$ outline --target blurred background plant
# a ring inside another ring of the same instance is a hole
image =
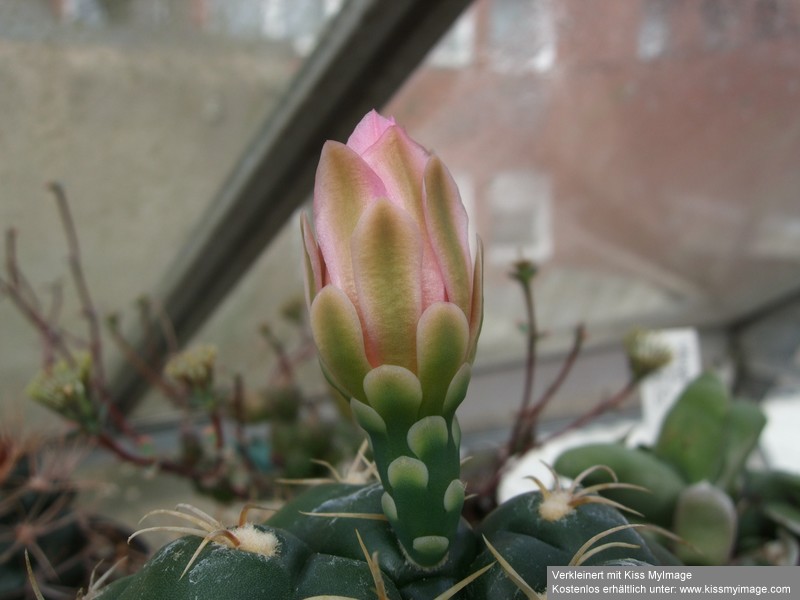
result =
[[[247,390],[241,377],[221,368],[215,346],[199,342],[180,349],[167,317],[150,298],[137,300],[138,325],[146,334],[156,330],[170,342],[171,350],[165,364],[155,364],[129,340],[116,313],[105,318],[106,331],[129,364],[177,413],[170,452],[158,451],[153,439],[121,412],[107,383],[107,364],[100,324],[83,271],[77,234],[63,189],[54,183],[52,189],[67,238],[69,268],[88,328],[83,337],[59,325],[61,290],[56,287],[48,306],[38,297],[17,261],[14,230],[6,234],[6,275],[0,278],[0,290],[41,335],[43,365],[26,390],[30,398],[61,416],[70,427],[59,439],[85,451],[96,446],[146,473],[161,472],[189,482],[197,492],[223,504],[258,499],[287,499],[293,494],[291,482],[309,483],[329,478],[331,470],[351,459],[363,437],[351,421],[347,405],[333,390],[330,397],[307,397],[298,382],[298,367],[315,357],[302,297],[286,301],[279,316],[296,334],[291,345],[267,322],[258,331],[275,359],[262,391]],[[661,441],[652,449],[626,449],[622,443],[568,450],[555,465],[562,474],[574,477],[585,468],[601,463],[610,466],[623,481],[650,488],[652,496],[630,491],[608,491],[608,496],[643,513],[644,520],[672,530],[691,544],[672,547],[679,559],[688,562],[780,564],[797,562],[800,486],[795,475],[745,468],[765,422],[754,403],[730,402],[720,383],[704,379],[686,391],[665,423],[660,438],[693,430],[691,443],[671,442],[675,452],[656,450],[670,445]],[[101,562],[106,570],[121,553],[112,543],[126,539],[124,530],[73,510],[76,484],[69,469],[55,467],[53,456],[64,457],[48,440],[17,442],[8,434],[3,439],[1,518],[6,530],[0,532],[0,581],[13,599],[25,581],[23,554],[26,549],[33,559],[36,582],[54,598],[89,584],[92,568]],[[529,260],[514,262],[509,276],[519,284],[524,302],[525,375],[521,403],[507,438],[494,452],[471,457],[462,473],[472,494],[465,505],[465,516],[475,524],[499,505],[498,487],[510,469],[529,453],[623,406],[634,397],[641,383],[670,362],[671,353],[654,332],[635,328],[622,342],[629,368],[629,378],[613,393],[588,405],[583,412],[556,427],[542,428],[542,416],[573,372],[588,334],[583,323],[574,328],[572,344],[554,378],[534,396],[538,342],[548,334],[537,325],[534,287],[538,266]],[[706,471],[688,476],[680,468],[715,455],[714,447],[722,442],[727,451],[714,480]],[[136,568],[147,549],[140,546],[126,551],[136,557],[120,574]],[[601,469],[585,480],[586,485],[605,482]],[[691,458],[680,454],[683,447],[693,447]],[[700,404],[685,398],[702,397]]]
[[[554,464],[558,472],[568,477],[575,477],[586,468],[599,462],[612,468],[621,482],[643,486],[652,493],[643,494],[626,490],[611,490],[600,493],[640,512],[643,520],[671,530],[685,542],[671,548],[684,564],[711,565],[738,564],[776,565],[797,565],[800,558],[800,478],[795,474],[767,468],[759,462],[756,450],[767,419],[760,407],[754,402],[733,398],[717,376],[705,372],[689,384],[664,418],[658,437],[652,446],[629,446],[623,441],[587,444],[564,451]],[[596,471],[586,478],[587,486],[609,481],[607,472]]]
[[[86,453],[86,449],[80,442],[41,433],[25,433],[19,420],[6,418],[0,434],[0,597],[4,600],[21,600],[29,597],[28,576],[25,560],[26,553],[32,558],[32,575],[49,599],[75,598],[79,588],[87,589],[87,584],[93,577],[110,581],[138,570],[147,555],[147,547],[137,539],[128,545],[128,537],[132,532],[120,524],[97,514],[77,501],[80,491],[95,490],[105,484],[77,479],[72,475]]]
[[[659,341],[654,332],[638,329],[631,331],[623,343],[629,366],[630,376],[616,392],[591,404],[582,412],[560,427],[546,432],[541,431],[541,417],[572,372],[583,348],[587,333],[585,325],[579,324],[574,328],[573,342],[554,378],[538,397],[534,398],[538,341],[548,334],[540,329],[537,323],[534,286],[534,281],[539,270],[537,265],[525,258],[514,262],[508,276],[520,285],[524,301],[525,321],[520,327],[526,341],[525,376],[521,402],[507,440],[493,456],[477,457],[473,464],[467,463],[465,476],[476,493],[468,500],[466,512],[470,520],[477,521],[498,506],[498,488],[503,477],[516,462],[528,453],[568,433],[582,428],[609,412],[616,410],[633,397],[640,383],[670,362],[672,358],[669,348]]]
[[[291,496],[291,488],[281,483],[319,479],[329,475],[329,469],[351,458],[362,438],[351,422],[347,405],[338,398],[307,398],[298,384],[297,366],[314,358],[313,345],[307,330],[306,312],[302,298],[287,300],[281,311],[281,319],[299,334],[290,348],[266,322],[258,330],[275,359],[263,391],[249,391],[237,374],[225,379],[214,345],[198,343],[180,349],[167,317],[149,297],[137,301],[138,325],[147,336],[156,330],[170,342],[171,351],[164,365],[155,364],[129,340],[118,314],[105,317],[106,332],[130,366],[177,411],[175,453],[160,453],[150,435],[139,430],[119,408],[107,380],[108,367],[101,329],[103,321],[94,306],[90,289],[84,275],[78,237],[64,190],[57,184],[50,184],[67,238],[69,269],[88,328],[84,337],[60,326],[61,288],[55,288],[49,306],[36,294],[17,259],[15,230],[6,234],[6,276],[0,279],[0,290],[41,335],[43,365],[25,390],[30,398],[62,417],[71,426],[66,436],[76,446],[103,448],[120,461],[144,470],[165,473],[190,482],[197,492],[224,503]],[[514,264],[511,276],[523,290],[527,320],[522,328],[527,342],[526,377],[522,404],[507,442],[483,468],[467,473],[471,487],[478,491],[467,512],[477,518],[497,505],[497,486],[509,464],[539,444],[586,423],[621,404],[636,389],[636,384],[668,359],[639,341],[630,355],[641,363],[618,393],[600,402],[560,431],[541,438],[537,428],[541,413],[553,399],[577,360],[586,334],[583,325],[576,326],[573,345],[556,379],[534,403],[532,397],[535,373],[537,341],[545,334],[537,328],[532,284],[537,270],[533,263],[523,260]],[[49,552],[35,549],[31,551],[38,574]],[[15,577],[21,577],[21,554],[15,553]],[[68,472],[63,472],[63,486],[73,485]],[[45,588],[49,579],[41,579]]]
[[[267,374],[264,390],[247,390],[240,375],[229,376],[220,367],[215,346],[199,342],[180,349],[171,330],[169,320],[148,297],[137,301],[138,325],[146,335],[159,328],[171,343],[171,353],[164,365],[154,364],[129,342],[116,313],[105,318],[106,332],[138,374],[176,410],[174,451],[164,452],[121,411],[108,384],[109,367],[102,333],[103,319],[96,310],[83,269],[78,236],[65,193],[58,184],[50,184],[67,237],[69,269],[87,327],[85,336],[62,327],[59,320],[62,300],[62,287],[55,287],[48,303],[36,293],[17,260],[15,230],[6,232],[5,276],[0,278],[0,290],[37,331],[42,343],[42,365],[25,390],[29,398],[62,417],[69,427],[58,439],[85,454],[95,447],[108,451],[118,460],[150,473],[161,472],[189,482],[197,492],[223,503],[289,496],[293,488],[279,482],[329,475],[329,465],[339,465],[353,457],[362,438],[339,409],[325,409],[330,397],[308,398],[297,383],[296,367],[314,358],[302,298],[286,301],[280,317],[299,334],[289,348],[269,324],[262,324],[260,333],[272,352],[275,365]],[[1,470],[0,518],[5,530],[0,532],[0,591],[17,590],[25,580],[23,553],[27,548],[33,560],[35,574],[45,593],[56,585],[85,585],[91,572],[90,559],[106,552],[101,549],[82,549],[94,546],[99,522],[79,518],[71,506],[78,483],[72,480],[72,462],[46,435],[18,441],[8,430],[0,440]],[[126,534],[119,539],[124,546]]]
[[[768,467],[757,450],[768,417],[756,401],[736,398],[711,370],[687,383],[662,420],[656,441],[651,445],[626,443],[626,439],[599,443],[569,443],[558,455],[554,468],[563,478],[575,478],[596,465],[606,465],[610,470],[596,469],[582,481],[585,486],[603,485],[613,481],[645,488],[648,494],[636,489],[610,489],[600,494],[642,514],[631,520],[652,524],[674,533],[676,537],[661,541],[676,555],[673,559],[685,564],[715,564],[800,565],[800,478],[794,473]],[[630,375],[618,391],[589,405],[582,413],[561,424],[543,428],[541,416],[570,375],[580,355],[587,334],[584,325],[576,326],[572,345],[554,379],[537,398],[533,399],[537,343],[546,333],[537,328],[534,287],[538,267],[525,259],[514,264],[509,276],[522,287],[526,319],[521,327],[527,342],[526,373],[521,403],[507,441],[496,453],[475,459],[464,466],[472,489],[477,491],[467,504],[467,516],[476,523],[498,504],[500,483],[510,470],[530,456],[542,456],[540,450],[567,434],[582,430],[610,411],[620,409],[636,394],[641,383],[669,364],[674,356],[658,332],[635,327],[622,341]],[[628,438],[635,439],[636,428],[632,426]]]

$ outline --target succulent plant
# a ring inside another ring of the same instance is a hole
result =
[[[797,564],[800,530],[800,476],[778,471],[754,470],[747,464],[766,422],[766,416],[755,403],[733,399],[721,381],[711,373],[704,373],[688,384],[665,417],[653,447],[628,447],[621,443],[598,443],[581,446],[565,451],[555,462],[556,471],[566,476],[574,476],[589,466],[600,463],[610,466],[622,481],[649,489],[650,495],[623,489],[603,490],[602,494],[641,512],[644,520],[669,529],[682,538],[684,543],[674,543],[672,550],[686,564],[725,564],[738,562],[772,564]],[[603,471],[595,471],[585,480],[589,484],[601,484],[609,478]]]
[[[139,573],[113,583],[99,596],[100,600],[218,599],[301,599],[308,598],[403,599],[466,598],[472,600],[524,598],[545,591],[547,565],[659,564],[648,544],[611,503],[588,490],[577,488],[533,491],[516,497],[499,506],[475,531],[462,519],[445,560],[433,568],[421,567],[408,558],[382,511],[383,488],[378,482],[365,484],[331,483],[318,485],[294,498],[261,524],[247,523],[243,517],[236,526],[226,527],[194,508],[184,505],[175,511],[156,511],[184,521],[190,525],[158,526],[151,528],[191,534],[168,544],[155,554]]]
[[[592,469],[577,478],[570,488],[540,489],[508,500],[473,527],[461,517],[466,488],[460,479],[460,427],[454,413],[466,394],[482,319],[482,269],[480,242],[475,260],[470,257],[465,209],[444,163],[409,138],[395,122],[372,112],[361,121],[346,145],[328,141],[322,153],[315,192],[316,234],[303,217],[307,300],[322,369],[332,386],[349,400],[356,420],[368,435],[379,481],[368,483],[335,482],[318,485],[294,498],[261,524],[248,523],[244,509],[238,524],[227,527],[189,505],[158,513],[183,523],[145,528],[188,534],[159,550],[138,573],[109,585],[101,600],[180,600],[345,598],[398,600],[464,598],[475,600],[539,597],[545,588],[547,565],[590,564],[654,564],[658,559],[619,510],[622,506],[596,493],[608,489],[630,489],[634,486],[612,482],[599,486],[579,487]]]

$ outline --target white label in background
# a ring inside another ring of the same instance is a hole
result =
[[[640,394],[642,405],[642,423],[629,441],[634,444],[652,445],[656,440],[664,416],[672,406],[685,386],[700,374],[702,367],[699,338],[697,331],[691,328],[675,329],[657,331],[658,340],[670,348],[672,359],[668,365],[646,379],[640,386]]]

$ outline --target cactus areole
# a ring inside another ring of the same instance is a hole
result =
[[[363,118],[345,144],[329,141],[324,145],[317,171],[314,194],[314,234],[305,216],[301,222],[305,253],[306,292],[311,315],[311,325],[322,367],[331,384],[349,400],[356,418],[368,434],[383,487],[382,508],[409,559],[426,568],[444,561],[457,528],[464,499],[464,488],[459,479],[459,427],[454,412],[465,396],[482,320],[482,270],[479,241],[476,260],[472,260],[467,231],[468,219],[454,181],[444,164],[414,141],[395,122],[372,111]]]

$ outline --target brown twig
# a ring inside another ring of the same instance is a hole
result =
[[[76,230],[65,193],[61,185],[56,182],[51,182],[48,187],[55,197],[67,241],[68,253],[68,262],[84,315],[88,322],[90,343],[89,348],[93,363],[93,378],[105,401],[109,400],[105,382],[105,376],[102,355],[102,342],[99,322],[83,271],[81,260],[80,247]]]
[[[43,342],[43,364],[47,367],[52,365],[54,352],[58,352],[69,364],[74,365],[74,358],[63,338],[64,334],[51,320],[42,313],[41,303],[32,287],[28,282],[19,266],[17,257],[16,230],[10,228],[6,233],[5,242],[7,281],[0,279],[0,291],[9,297],[13,303],[21,313],[41,335]]]
[[[519,282],[522,287],[526,314],[527,342],[525,365],[525,378],[519,415],[525,414],[532,400],[536,369],[536,351],[539,334],[537,323],[532,283],[535,273],[535,267],[529,261],[519,261],[511,275],[513,279]],[[507,454],[512,455],[517,453],[520,447],[524,428],[523,419],[516,419],[507,444]]]
[[[19,268],[17,256],[17,233],[16,229],[12,228],[6,231],[5,243],[6,257],[6,270],[11,285],[18,290],[20,297],[26,300],[37,312],[41,312],[41,304],[33,288],[29,283]]]
[[[211,411],[209,415],[214,433],[215,437],[215,448],[218,454],[221,454],[225,446],[225,438],[223,426],[219,410],[215,408]]]
[[[54,196],[67,240],[68,256],[68,261],[73,280],[78,294],[84,316],[87,320],[89,335],[89,350],[92,360],[92,383],[101,404],[106,409],[114,424],[120,431],[134,438],[137,436],[115,404],[112,399],[106,382],[101,331],[99,320],[84,273],[81,260],[80,246],[76,229],[66,194],[59,182],[49,182],[48,188]]]
[[[100,446],[111,452],[121,460],[141,467],[155,467],[164,472],[180,476],[198,482],[205,480],[209,476],[215,476],[219,470],[218,466],[208,472],[197,470],[180,463],[157,457],[149,457],[138,454],[126,448],[117,442],[115,438],[104,432],[97,435],[97,441]],[[248,498],[247,490],[231,485],[230,490],[237,498]]]
[[[0,278],[0,291],[9,298],[23,317],[27,319],[42,337],[46,346],[59,352],[67,363],[74,366],[75,362],[74,358],[69,348],[64,341],[62,333],[58,328],[54,328],[38,310],[28,302],[19,289],[10,283]]]
[[[60,318],[62,307],[63,309],[63,285],[57,281],[50,286],[52,299],[50,305],[47,317],[47,321],[55,326],[56,326]]]
[[[195,482],[204,490],[214,493],[230,494],[239,498],[249,498],[259,487],[258,478],[259,472],[246,451],[247,443],[244,429],[243,406],[244,393],[241,378],[237,377],[234,392],[234,401],[237,418],[236,433],[241,449],[239,455],[244,466],[252,475],[246,486],[234,485],[228,475],[230,465],[225,453],[226,443],[222,414],[219,409],[206,411],[215,435],[216,459],[209,463],[195,464],[179,459],[144,455],[118,437],[118,433],[123,433],[135,441],[142,439],[118,410],[107,388],[104,364],[104,350],[99,319],[83,268],[77,232],[66,195],[58,182],[48,185],[55,198],[66,237],[70,272],[88,328],[88,339],[79,338],[57,324],[64,304],[61,286],[53,289],[53,297],[46,310],[19,268],[15,230],[7,232],[5,243],[5,268],[8,280],[0,276],[0,294],[7,296],[22,315],[42,337],[44,346],[51,358],[45,364],[52,362],[52,353],[59,353],[72,368],[78,363],[72,352],[79,348],[87,348],[92,360],[92,378],[90,383],[93,399],[107,411],[110,421],[103,421],[81,430],[84,434],[122,461],[142,467],[153,467]],[[181,400],[187,420],[189,416],[185,393],[177,388],[135,351],[118,329],[112,325],[109,329],[113,338],[128,361],[149,383],[173,399]],[[167,343],[177,348],[174,332],[164,312],[160,311],[157,315]],[[154,330],[155,320],[148,305],[146,320],[150,330]],[[290,371],[293,376],[292,358],[282,350],[285,360],[289,361]]]
[[[543,445],[568,432],[582,427],[608,411],[618,408],[637,388],[640,379],[632,378],[618,392],[607,398],[597,403],[593,408],[569,423],[564,427],[556,431],[545,437],[540,443]]]
[[[571,371],[582,349],[583,343],[586,337],[586,329],[584,324],[579,324],[575,330],[571,349],[562,364],[559,372],[555,378],[533,406],[520,416],[520,421],[525,422],[524,438],[529,440],[521,452],[526,452],[536,445],[536,439],[537,435],[536,428],[539,416],[558,392]]]
[[[515,426],[516,434],[498,454],[492,475],[479,492],[486,502],[493,502],[500,482],[510,457],[524,454],[537,445],[537,435],[536,428],[540,414],[558,392],[574,366],[581,351],[586,335],[586,330],[584,324],[579,324],[575,330],[572,347],[563,362],[560,371],[548,387],[532,406],[520,412]],[[529,375],[525,381],[532,380]],[[531,349],[530,343],[528,347],[529,353]]]
[[[137,466],[146,467],[152,466],[156,464],[165,471],[172,471],[171,464],[153,457],[147,457],[136,454],[128,450],[121,445],[110,435],[104,432],[100,432],[96,437],[98,444],[102,447],[107,449],[124,462],[128,462]]]
[[[180,389],[173,385],[152,367],[137,353],[135,349],[120,332],[113,316],[109,321],[109,325],[108,330],[112,339],[125,358],[150,385],[162,391],[167,397],[171,399],[179,406],[183,408],[188,406],[185,393]]]
[[[278,375],[283,379],[283,383],[294,381],[294,367],[292,362],[288,355],[285,347],[283,343],[274,333],[271,327],[266,323],[261,326],[260,331],[265,340],[276,355],[278,362]]]

